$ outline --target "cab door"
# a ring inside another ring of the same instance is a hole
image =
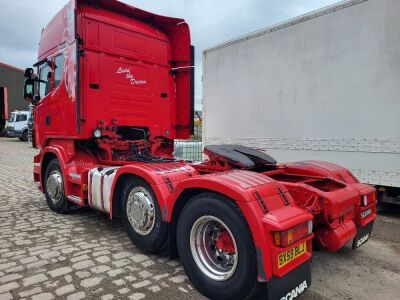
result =
[[[39,79],[41,80],[39,87],[39,92],[40,102],[36,109],[35,119],[35,136],[39,146],[42,143],[44,138],[62,137],[66,135],[67,124],[66,115],[66,98],[64,94],[60,93],[60,89],[58,87],[61,81],[60,77],[62,73],[63,63],[63,55],[61,54],[46,62],[44,62],[38,66]]]

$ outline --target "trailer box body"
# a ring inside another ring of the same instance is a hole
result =
[[[400,124],[398,120],[400,109],[400,31],[400,2],[395,0],[357,0],[353,1],[343,1],[337,4],[239,38],[206,50],[204,54],[203,101],[204,126],[203,137],[205,144],[235,143],[264,149],[280,161],[292,161],[300,159],[319,159],[337,163],[350,169],[362,182],[385,187],[400,187]]]

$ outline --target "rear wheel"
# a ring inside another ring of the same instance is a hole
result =
[[[64,213],[68,212],[68,202],[65,195],[64,188],[64,182],[62,173],[60,165],[57,159],[54,159],[49,162],[46,169],[43,183],[44,191],[47,203],[50,209],[58,213]]]
[[[140,249],[146,252],[153,253],[159,251],[165,243],[167,236],[167,225],[162,219],[160,208],[156,197],[151,187],[144,180],[137,178],[129,178],[125,183],[122,194],[122,222],[132,242]]]
[[[199,291],[209,298],[214,299],[244,299],[256,293],[258,286],[256,279],[257,275],[256,256],[253,240],[246,221],[239,208],[230,200],[215,194],[207,193],[196,196],[183,208],[178,222],[177,235],[178,251],[185,270],[189,278]]]

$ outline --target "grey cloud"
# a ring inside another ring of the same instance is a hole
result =
[[[192,42],[196,47],[196,108],[201,109],[201,98],[202,50],[228,40],[310,11],[337,2],[333,0],[240,0],[233,1],[223,0],[216,1],[212,0],[173,0],[165,1],[133,0],[124,0],[124,2],[142,9],[165,15],[185,18],[191,27],[192,35]],[[30,66],[36,61],[38,44],[41,30],[61,7],[66,4],[67,0],[39,0],[35,1],[15,0],[2,4],[0,15],[0,31],[2,37],[0,41],[0,61],[9,64],[22,68]]]

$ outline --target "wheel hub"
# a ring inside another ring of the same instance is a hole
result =
[[[46,186],[47,193],[53,203],[55,204],[61,201],[63,197],[63,184],[62,177],[61,173],[57,170],[53,170],[50,174],[47,179]]]
[[[196,221],[191,229],[190,240],[190,245],[192,254],[195,261],[200,270],[208,277],[213,280],[220,281],[226,281],[234,275],[238,264],[238,252],[236,242],[233,235],[225,223],[219,219],[213,216],[203,216]]]
[[[217,240],[216,241],[216,246],[218,251],[224,252],[228,254],[234,254],[235,252],[235,246],[231,237],[227,231],[225,230],[221,232]]]
[[[136,187],[131,190],[128,196],[127,204],[126,206],[128,219],[133,228],[137,233],[141,235],[145,235],[149,234],[152,230],[154,226],[155,222],[155,212],[154,203],[152,198],[150,194],[145,188],[141,187]]]

